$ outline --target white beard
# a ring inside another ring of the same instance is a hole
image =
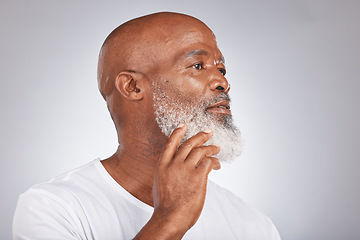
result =
[[[210,145],[214,144],[220,146],[220,153],[215,156],[221,161],[225,162],[229,162],[241,154],[242,146],[241,133],[233,123],[232,116],[218,116],[206,111],[207,106],[223,99],[230,100],[227,94],[222,92],[214,99],[204,100],[199,103],[192,102],[186,98],[182,99],[178,97],[174,98],[170,98],[160,87],[153,83],[153,96],[156,120],[162,132],[169,137],[175,128],[182,123],[187,126],[187,131],[182,141],[184,141],[202,131],[209,128],[213,131],[213,136],[203,145]]]

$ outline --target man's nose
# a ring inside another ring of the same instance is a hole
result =
[[[227,93],[230,89],[230,85],[225,77],[219,70],[215,70],[211,77],[210,81],[209,82],[209,86],[212,91],[219,91]]]

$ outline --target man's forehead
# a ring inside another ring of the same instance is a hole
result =
[[[184,58],[188,58],[200,56],[212,57],[216,62],[220,62],[225,64],[225,60],[221,52],[218,47],[215,35],[206,25],[202,24],[202,25],[194,27],[191,29],[183,29],[179,30],[178,34],[174,36],[172,43],[176,42],[173,47],[176,52],[177,50],[177,57]]]

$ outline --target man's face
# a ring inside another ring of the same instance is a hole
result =
[[[207,144],[216,144],[220,146],[221,150],[218,156],[221,161],[228,161],[239,155],[241,150],[241,142],[239,130],[234,126],[229,106],[230,99],[228,95],[229,85],[225,77],[225,71],[224,60],[221,53],[218,48],[214,37],[208,29],[202,31],[189,31],[189,33],[183,33],[179,40],[177,40],[167,52],[168,60],[160,66],[159,71],[153,84],[153,95],[156,119],[157,123],[164,134],[169,136],[179,123],[185,123],[188,129],[186,134],[184,140],[207,128],[213,129],[214,134]]]

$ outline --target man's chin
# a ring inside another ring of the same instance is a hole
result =
[[[230,162],[237,158],[241,154],[242,148],[242,143],[241,134],[240,132],[233,124],[229,124],[229,125],[225,127],[215,128],[213,131],[213,136],[210,140],[209,144],[215,144],[220,146],[220,153],[215,157],[218,157],[221,162]]]
[[[222,114],[217,114],[212,112],[206,111],[205,114],[206,112],[205,116],[209,118],[215,126],[219,125],[224,127],[227,128],[232,128],[233,126],[233,119],[232,115]]]

